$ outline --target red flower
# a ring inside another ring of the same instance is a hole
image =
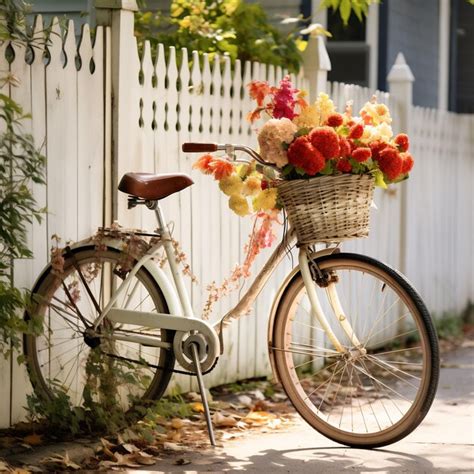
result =
[[[366,147],[360,147],[353,150],[352,155],[352,156],[356,161],[360,162],[364,162],[368,160],[371,157],[372,153],[370,148]]]
[[[334,113],[330,115],[327,120],[327,125],[331,127],[337,127],[343,124],[343,117],[341,114],[337,113]]]
[[[262,180],[260,184],[262,190],[264,190],[269,188],[269,182],[265,180]]]
[[[351,145],[349,141],[345,138],[343,137],[339,137],[340,155],[340,156],[345,157],[350,155],[351,153]]]
[[[378,160],[379,156],[379,154],[384,148],[388,146],[386,142],[380,141],[375,141],[369,144],[372,153],[372,157],[374,160]]]
[[[192,168],[197,169],[205,174],[212,174],[212,170],[211,166],[214,159],[210,154],[207,154],[202,156],[193,164]]]
[[[403,153],[405,154],[402,154],[403,159],[402,166],[402,174],[406,174],[410,172],[413,167],[414,163],[414,160],[411,154],[407,153]]]
[[[288,161],[293,165],[304,170],[307,175],[314,176],[325,167],[325,161],[324,157],[311,143],[308,136],[301,136],[293,141],[288,150]]]
[[[379,153],[378,161],[379,165],[382,172],[387,176],[389,180],[394,180],[399,177],[402,171],[402,164],[403,160],[398,151],[392,147],[388,146]]]
[[[407,135],[402,133],[396,136],[394,140],[395,143],[401,152],[406,152],[409,148],[409,139]]]
[[[273,117],[277,119],[283,118],[287,118],[291,121],[295,116],[294,108],[296,103],[295,94],[297,91],[293,86],[288,75],[280,81],[280,87],[273,92],[273,101],[274,105],[273,112]]]
[[[326,159],[330,159],[339,156],[340,153],[339,138],[337,134],[332,127],[322,127],[316,128],[309,134],[309,138],[312,144]]]
[[[352,166],[350,162],[347,159],[343,158],[338,160],[336,166],[337,170],[338,170],[344,173],[350,173],[352,170]]]
[[[218,159],[214,159],[210,166],[215,179],[218,180],[228,177],[233,173],[234,169],[233,165],[226,160]]]
[[[362,137],[364,130],[363,125],[359,123],[357,123],[350,128],[349,134],[349,138],[354,139],[359,139]]]

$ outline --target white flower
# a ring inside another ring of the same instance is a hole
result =
[[[265,161],[276,164],[280,168],[284,166],[288,163],[287,152],[283,147],[285,143],[290,144],[293,140],[298,127],[285,117],[281,119],[271,119],[265,123],[259,132],[258,136],[258,140],[260,147],[260,153]]]

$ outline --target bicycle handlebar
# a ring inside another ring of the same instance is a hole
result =
[[[186,153],[214,152],[219,150],[219,145],[216,143],[201,143],[191,142],[187,142],[182,145],[182,151]]]
[[[206,143],[191,142],[187,142],[182,144],[182,151],[186,153],[199,153],[206,152],[225,151],[228,156],[232,157],[235,151],[242,151],[246,153],[256,160],[260,164],[274,168],[278,168],[274,164],[266,162],[256,151],[249,147],[241,145],[228,144]]]

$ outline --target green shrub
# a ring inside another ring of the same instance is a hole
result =
[[[39,221],[44,210],[38,207],[31,189],[33,183],[44,184],[45,157],[37,150],[32,136],[24,131],[22,124],[27,117],[20,106],[5,94],[0,93],[0,271],[0,353],[6,356],[14,348],[19,348],[22,332],[38,330],[38,322],[24,323],[21,313],[28,301],[26,294],[21,290],[13,286],[13,259],[28,258],[33,255],[27,244],[28,225],[35,219]],[[15,0],[6,0],[0,3],[0,44],[27,41],[24,25],[25,3]],[[12,88],[16,86],[15,78],[7,74],[0,79],[0,87],[6,86]]]
[[[172,0],[170,18],[158,13],[142,11],[136,14],[136,34],[140,43],[148,39],[153,47],[162,42],[166,47],[174,46],[178,49],[185,47],[190,51],[195,50],[209,54],[211,61],[215,54],[223,55],[227,53],[233,62],[237,59],[254,61],[281,66],[293,72],[298,72],[302,59],[296,43],[297,33],[285,35],[272,26],[261,6],[257,4],[248,4],[240,0]]]

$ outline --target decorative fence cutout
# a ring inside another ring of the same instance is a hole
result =
[[[19,87],[11,88],[11,96],[33,115],[25,125],[48,156],[47,187],[34,187],[38,202],[50,210],[42,225],[32,225],[30,240],[36,258],[15,262],[16,285],[30,289],[48,259],[51,234],[57,234],[66,239],[81,239],[93,233],[98,226],[109,221],[108,210],[110,201],[118,192],[112,188],[113,172],[119,177],[128,171],[167,172],[181,171],[192,175],[195,185],[163,202],[167,219],[174,222],[174,234],[190,257],[193,270],[203,286],[214,280],[219,283],[243,257],[243,248],[251,229],[252,221],[238,218],[229,212],[226,200],[209,178],[192,171],[192,163],[198,157],[181,153],[181,144],[187,141],[214,141],[256,146],[256,133],[244,117],[253,107],[246,86],[252,79],[265,80],[276,85],[286,73],[281,68],[248,62],[231,66],[229,58],[210,60],[205,54],[201,62],[197,53],[170,48],[166,61],[164,47],[160,44],[154,61],[148,42],[140,55],[134,36],[122,38],[120,56],[128,59],[121,67],[124,80],[119,91],[111,91],[112,59],[111,28],[98,26],[92,39],[88,25],[82,29],[81,38],[76,42],[73,21],[64,32],[55,18],[50,42],[28,54],[16,45],[14,61],[9,65],[5,60],[5,44],[0,54],[0,71],[13,73],[20,81]],[[470,195],[473,172],[474,117],[412,107],[411,141],[416,162],[408,190],[407,216],[401,216],[399,191],[376,191],[375,202],[380,210],[372,212],[370,238],[345,244],[345,249],[371,255],[397,267],[401,259],[399,223],[403,217],[407,222],[406,270],[433,312],[460,311],[472,295],[473,269],[465,261],[473,252],[472,235],[473,218],[471,207],[462,200]],[[270,303],[283,279],[295,262],[288,258],[277,270],[255,306],[254,315],[235,322],[226,332],[224,356],[214,371],[207,376],[209,386],[270,373],[267,352],[267,318]],[[0,363],[0,427],[19,421],[24,414],[25,396],[31,388],[23,368],[12,361]],[[328,91],[340,111],[348,99],[353,99],[356,113],[375,91],[351,85],[328,83]],[[126,210],[126,195],[116,197],[119,223],[154,229],[154,213],[140,209]],[[119,101],[124,124],[115,138],[123,152],[112,160],[111,117]],[[195,310],[202,308],[206,295],[204,289],[188,284]],[[214,316],[221,315],[239,299],[237,294],[215,305]],[[387,93],[377,92],[379,100],[389,104],[397,131],[396,105]],[[174,377],[174,383],[184,390],[194,387],[188,377]],[[37,17],[34,34],[41,37],[43,28],[42,19]],[[299,88],[308,88],[307,81],[300,76],[293,79]],[[257,259],[254,275],[268,256],[267,251]]]

